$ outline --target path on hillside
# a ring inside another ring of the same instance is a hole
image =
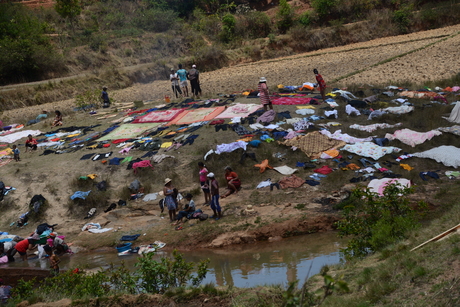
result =
[[[252,63],[246,63],[209,72],[202,73],[201,78],[203,93],[231,93],[257,87],[257,83],[260,77],[266,77],[270,86],[281,84],[286,85],[299,85],[305,82],[314,82],[313,68],[317,68],[323,76],[330,87],[341,86],[352,83],[359,84],[386,85],[391,84],[395,85],[408,81],[413,82],[434,81],[453,76],[458,73],[460,65],[460,59],[457,55],[460,44],[460,24],[449,27],[404,35],[382,38],[364,42],[299,54],[282,58],[266,60]],[[167,79],[144,84],[135,84],[134,86],[110,93],[119,101],[150,100],[160,100],[166,95],[171,95],[170,83]],[[65,110],[75,107],[72,99],[17,110],[5,111],[4,115],[12,120],[21,118],[25,116],[32,117],[43,109],[51,110],[58,108]],[[130,71],[133,67],[121,68]]]

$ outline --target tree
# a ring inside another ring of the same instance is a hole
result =
[[[68,19],[71,24],[72,29],[74,29],[74,22],[77,16],[80,15],[82,8],[79,0],[56,0],[55,9],[58,14],[64,19]]]
[[[279,30],[281,33],[285,33],[293,25],[294,17],[294,11],[291,6],[287,3],[287,0],[280,0],[279,5],[279,9],[277,13],[277,26]]]

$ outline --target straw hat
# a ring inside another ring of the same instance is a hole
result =
[[[164,183],[165,185],[172,181],[172,179],[168,178],[167,177],[164,181]]]
[[[267,82],[266,78],[265,77],[261,77],[259,81],[259,83]]]
[[[247,205],[247,208],[244,210],[247,212],[253,212],[256,210],[254,210],[252,205]]]

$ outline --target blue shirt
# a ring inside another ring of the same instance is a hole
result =
[[[18,155],[20,154],[20,152],[18,148],[14,149],[13,150],[13,154]]]
[[[179,70],[175,73],[179,76],[179,80],[182,81],[186,81],[187,79],[187,71],[185,69],[181,69]]]

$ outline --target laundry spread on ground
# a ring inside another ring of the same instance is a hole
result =
[[[321,156],[321,152],[334,148],[340,148],[347,144],[342,141],[332,139],[324,135],[317,131],[315,131],[303,136],[299,136],[285,141],[280,143],[284,145],[298,148],[304,152],[308,157],[313,158]]]
[[[153,123],[164,122],[168,122],[172,120],[186,109],[170,109],[172,110],[157,111],[153,111],[142,116],[136,118],[133,122],[134,123]]]
[[[5,143],[12,143],[16,142],[21,139],[26,138],[29,134],[33,136],[36,136],[41,134],[43,133],[39,130],[20,130],[22,131],[15,132],[8,134],[0,136],[0,142]]]
[[[129,139],[134,138],[140,135],[149,129],[153,129],[163,124],[160,123],[145,123],[143,124],[124,124],[114,130],[108,134],[98,139],[97,141],[113,140],[122,139]]]
[[[225,118],[244,117],[242,118],[248,117],[248,115],[256,111],[262,107],[260,104],[243,104],[239,103],[237,104],[229,107],[223,112],[214,118]]]
[[[189,110],[185,111],[180,114],[174,119],[169,122],[169,125],[180,125],[189,124],[202,121],[209,121],[213,119],[220,114],[225,110],[225,105],[220,107],[208,108],[201,108],[193,110]]]
[[[460,136],[460,127],[459,125],[455,125],[451,127],[441,127],[437,129],[440,131],[450,133]]]
[[[402,188],[407,187],[411,187],[411,183],[410,180],[402,178],[384,178],[382,179],[374,179],[370,181],[367,187],[369,188],[371,192],[377,193],[378,195],[383,196],[385,190],[387,186],[393,184],[400,185]]]
[[[460,123],[460,103],[458,100],[451,112],[449,117],[448,118],[444,117],[444,118],[453,123]]]
[[[435,130],[429,131],[424,133],[420,132],[418,132],[408,129],[401,129],[403,130],[398,130],[396,131],[392,134],[386,134],[385,136],[388,140],[392,140],[397,139],[403,143],[404,143],[413,147],[414,147],[419,144],[421,144],[428,140],[430,140],[435,136],[441,135],[443,133],[442,132]]]
[[[395,152],[401,151],[401,149],[396,147],[386,147],[380,146],[371,142],[361,142],[363,143],[350,144],[343,147],[342,150],[348,151],[355,154],[365,157],[369,157],[377,160],[386,155]]]
[[[442,163],[446,166],[451,166],[455,168],[460,167],[460,148],[454,146],[448,145],[444,145],[442,146],[436,147],[429,150],[423,152],[413,153],[412,155],[416,157],[423,158],[429,158],[434,160],[440,163]]]
[[[356,138],[351,136],[347,134],[342,134],[340,129],[336,131],[332,134],[330,131],[326,130],[321,130],[320,133],[327,136],[332,139],[343,141],[347,143],[351,144],[369,141],[372,141],[372,137],[364,138]]]
[[[349,128],[354,129],[360,130],[361,131],[372,132],[378,129],[392,128],[401,126],[402,124],[403,123],[399,123],[392,125],[385,123],[377,123],[379,124],[365,125],[354,124],[349,126]]]
[[[313,102],[317,102],[317,100],[313,98],[299,97],[279,97],[277,98],[272,98],[272,104],[275,105],[300,105],[309,104]]]

